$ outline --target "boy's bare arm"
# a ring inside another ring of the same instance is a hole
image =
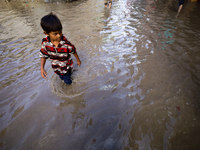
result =
[[[46,64],[46,59],[47,58],[43,57],[41,59],[41,75],[43,78],[47,78],[47,74],[45,70],[44,71],[45,62]]]
[[[74,55],[77,61],[77,64],[80,68],[81,62],[77,53],[76,51],[74,54]]]

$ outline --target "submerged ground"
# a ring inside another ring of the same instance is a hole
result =
[[[29,149],[38,150],[53,150],[57,149],[64,150],[103,150],[131,150],[144,150],[179,149],[183,150],[200,149],[199,139],[200,119],[200,48],[200,25],[199,2],[192,3],[186,2],[179,16],[177,18],[178,1],[148,0],[114,0],[111,9],[104,8],[104,0],[85,0],[68,3],[58,2],[54,3],[34,2],[0,2],[0,80],[0,149],[4,150],[11,149],[25,150]],[[65,85],[53,72],[49,61],[47,61],[46,68],[48,79],[43,79],[40,75],[40,60],[38,56],[41,44],[41,39],[45,36],[40,26],[40,18],[52,11],[59,17],[63,25],[63,33],[76,47],[82,62],[81,68],[74,64],[76,70],[73,74],[73,84],[69,86]]]

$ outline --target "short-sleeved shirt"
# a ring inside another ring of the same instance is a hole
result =
[[[65,75],[69,70],[70,72],[72,68],[73,70],[73,61],[71,57],[71,54],[73,54],[77,51],[76,50],[75,46],[68,41],[65,36],[62,36],[61,40],[58,46],[56,47],[51,43],[50,38],[48,35],[47,37],[42,40],[42,44],[41,49],[39,55],[39,57],[50,58],[51,60],[52,67],[55,73],[59,74],[60,75]]]

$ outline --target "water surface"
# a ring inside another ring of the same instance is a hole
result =
[[[200,121],[199,115],[200,111],[200,53],[199,49],[200,31],[199,11],[200,7],[200,2],[191,3],[186,2],[179,16],[177,18],[178,1],[146,0],[115,0],[111,9],[104,8],[104,0],[82,0],[69,3],[58,2],[54,3],[34,2],[0,2],[0,66],[0,149],[4,150],[11,149],[25,150],[29,149],[38,150],[53,150],[57,149],[66,150],[94,150],[98,149],[115,150],[136,150],[187,149],[200,149],[199,139]],[[42,38],[45,36],[40,26],[40,18],[52,11],[59,17],[63,25],[63,33],[76,47],[82,64],[79,68],[74,60],[73,84],[69,86],[62,82],[51,68],[50,61],[47,61],[45,68],[48,74],[48,80],[43,79],[40,75],[40,63],[39,52]]]

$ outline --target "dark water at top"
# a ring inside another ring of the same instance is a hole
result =
[[[5,150],[19,149],[24,150],[30,149],[35,150],[118,150],[169,150],[173,149],[180,150],[195,150],[200,149],[200,138],[199,134],[200,126],[200,24],[200,2],[186,2],[179,16],[177,18],[178,1],[150,0],[114,0],[111,10],[104,8],[104,0],[83,0],[70,3],[18,2],[0,2],[0,94],[0,149]],[[52,71],[50,61],[46,62],[46,70],[48,74],[48,80],[43,79],[40,75],[40,60],[38,56],[41,44],[41,39],[45,36],[40,26],[40,18],[52,11],[62,20],[64,34],[76,47],[82,63],[81,67],[74,65],[76,70],[73,74],[73,84],[69,86],[65,85]]]

